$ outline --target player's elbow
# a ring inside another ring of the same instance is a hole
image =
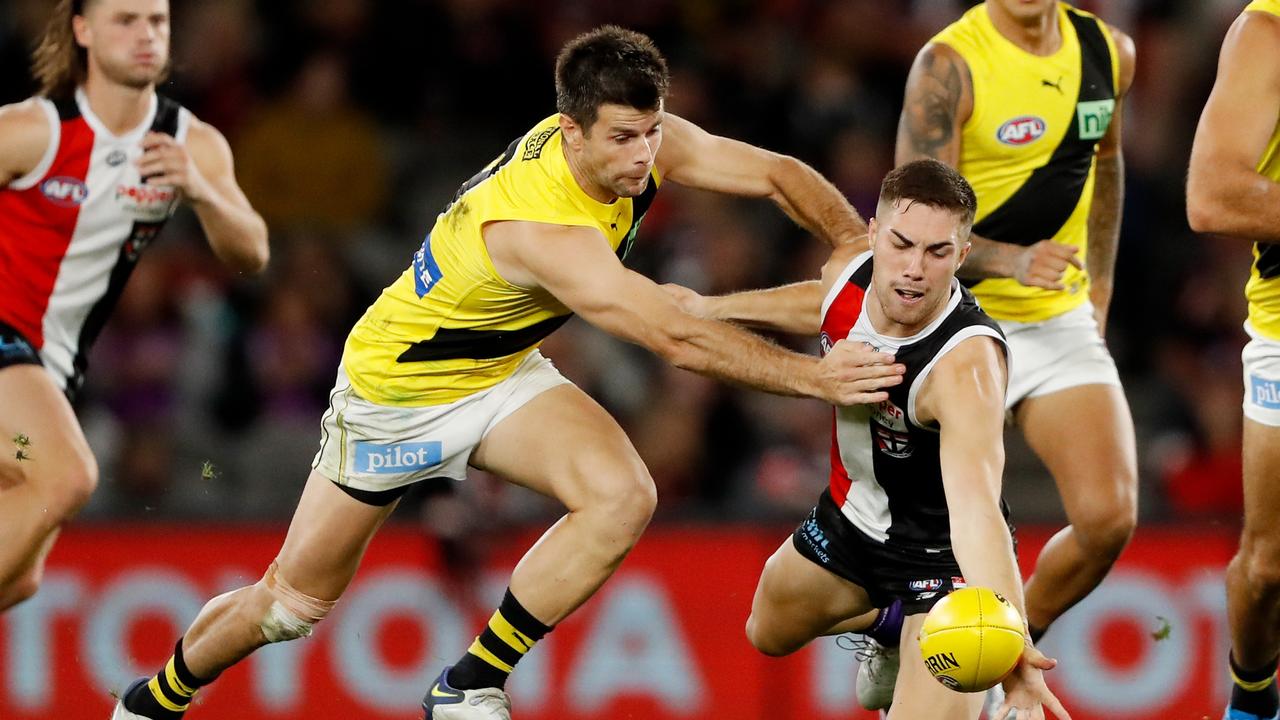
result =
[[[787,186],[789,177],[793,179],[804,175],[810,171],[809,167],[803,162],[792,156],[770,152],[771,163],[768,176],[770,181],[770,197],[776,200],[784,199],[782,188]]]
[[[1187,220],[1192,230],[1199,233],[1210,233],[1221,232],[1220,219],[1225,215],[1216,209],[1216,204],[1208,192],[1189,181],[1186,202]]]
[[[264,228],[260,240],[249,244],[230,258],[228,263],[236,273],[246,275],[257,275],[265,270],[270,260],[270,251]]]

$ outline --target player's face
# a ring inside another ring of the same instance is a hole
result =
[[[97,72],[111,82],[139,89],[152,85],[163,75],[169,60],[170,22],[168,0],[97,0],[86,5],[85,15],[75,18],[74,25],[77,43],[87,48],[91,75]]]
[[[890,327],[881,329],[903,337],[920,331],[940,313],[949,299],[952,279],[968,251],[968,229],[953,212],[903,200],[891,206],[881,208],[877,217],[872,219],[869,227],[874,259],[873,279],[874,299]]]
[[[1036,21],[1051,11],[1056,5],[1056,0],[987,0],[988,5],[994,6],[994,9],[1021,23],[1030,23]]]
[[[605,104],[599,108],[597,120],[583,137],[583,165],[596,185],[617,197],[636,197],[643,193],[646,188],[662,138],[662,106],[655,110],[641,110],[623,105]]]

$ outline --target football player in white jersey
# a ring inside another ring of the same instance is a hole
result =
[[[170,17],[168,0],[59,0],[33,61],[42,89],[35,98],[0,108],[0,278],[7,284],[0,310],[0,429],[7,450],[0,454],[0,523],[6,538],[0,545],[0,611],[32,596],[39,586],[44,560],[61,526],[86,502],[97,482],[98,468],[70,403],[84,367],[84,356],[139,254],[180,200],[191,204],[217,257],[237,272],[256,273],[268,259],[267,228],[235,182],[229,145],[218,131],[156,93],[156,83],[164,78],[169,66]]]

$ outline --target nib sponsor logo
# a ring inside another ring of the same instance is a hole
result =
[[[406,443],[384,445],[358,441],[355,445],[355,468],[357,472],[383,474],[394,474],[418,471],[440,464],[442,457],[442,447],[440,442]]]

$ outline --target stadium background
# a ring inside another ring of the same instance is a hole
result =
[[[552,64],[561,42],[601,22],[619,23],[651,34],[672,64],[671,110],[717,132],[798,156],[819,168],[867,215],[891,156],[905,73],[918,47],[969,4],[939,0],[584,1],[452,0],[174,0],[172,95],[222,130],[234,146],[241,183],[272,229],[273,263],[263,278],[230,277],[212,258],[190,213],[180,214],[141,264],[94,354],[80,415],[102,467],[102,487],[53,552],[47,585],[38,597],[0,619],[0,718],[104,718],[114,689],[159,663],[205,598],[258,576],[275,551],[315,449],[321,415],[346,331],[378,291],[398,274],[457,185],[553,108]],[[1240,348],[1249,252],[1245,242],[1194,236],[1184,221],[1182,187],[1193,128],[1212,81],[1218,44],[1244,0],[1115,0],[1081,3],[1135,36],[1139,71],[1125,108],[1126,204],[1109,335],[1138,424],[1142,526],[1118,569],[1093,598],[1054,627],[1045,645],[1064,661],[1051,679],[1076,718],[1197,718],[1214,715],[1224,699],[1225,599],[1221,578],[1239,523]],[[851,695],[855,658],[829,639],[783,662],[754,654],[740,632],[761,563],[812,503],[825,477],[830,412],[819,403],[751,394],[677,371],[574,320],[544,345],[547,355],[618,417],[645,458],[660,490],[659,516],[619,575],[521,667],[512,684],[519,718],[862,718]],[[206,693],[194,718],[409,718],[429,678],[462,649],[490,611],[515,558],[557,514],[552,504],[478,474],[464,485],[426,488],[404,503],[336,615],[307,642],[265,650]],[[826,253],[767,203],[736,201],[668,186],[659,194],[638,239],[634,265],[657,278],[720,293],[810,277]],[[1024,567],[1061,518],[1050,478],[1012,435],[1005,490],[1022,533]],[[27,55],[51,2],[7,0],[0,5],[0,102],[28,96]]]

